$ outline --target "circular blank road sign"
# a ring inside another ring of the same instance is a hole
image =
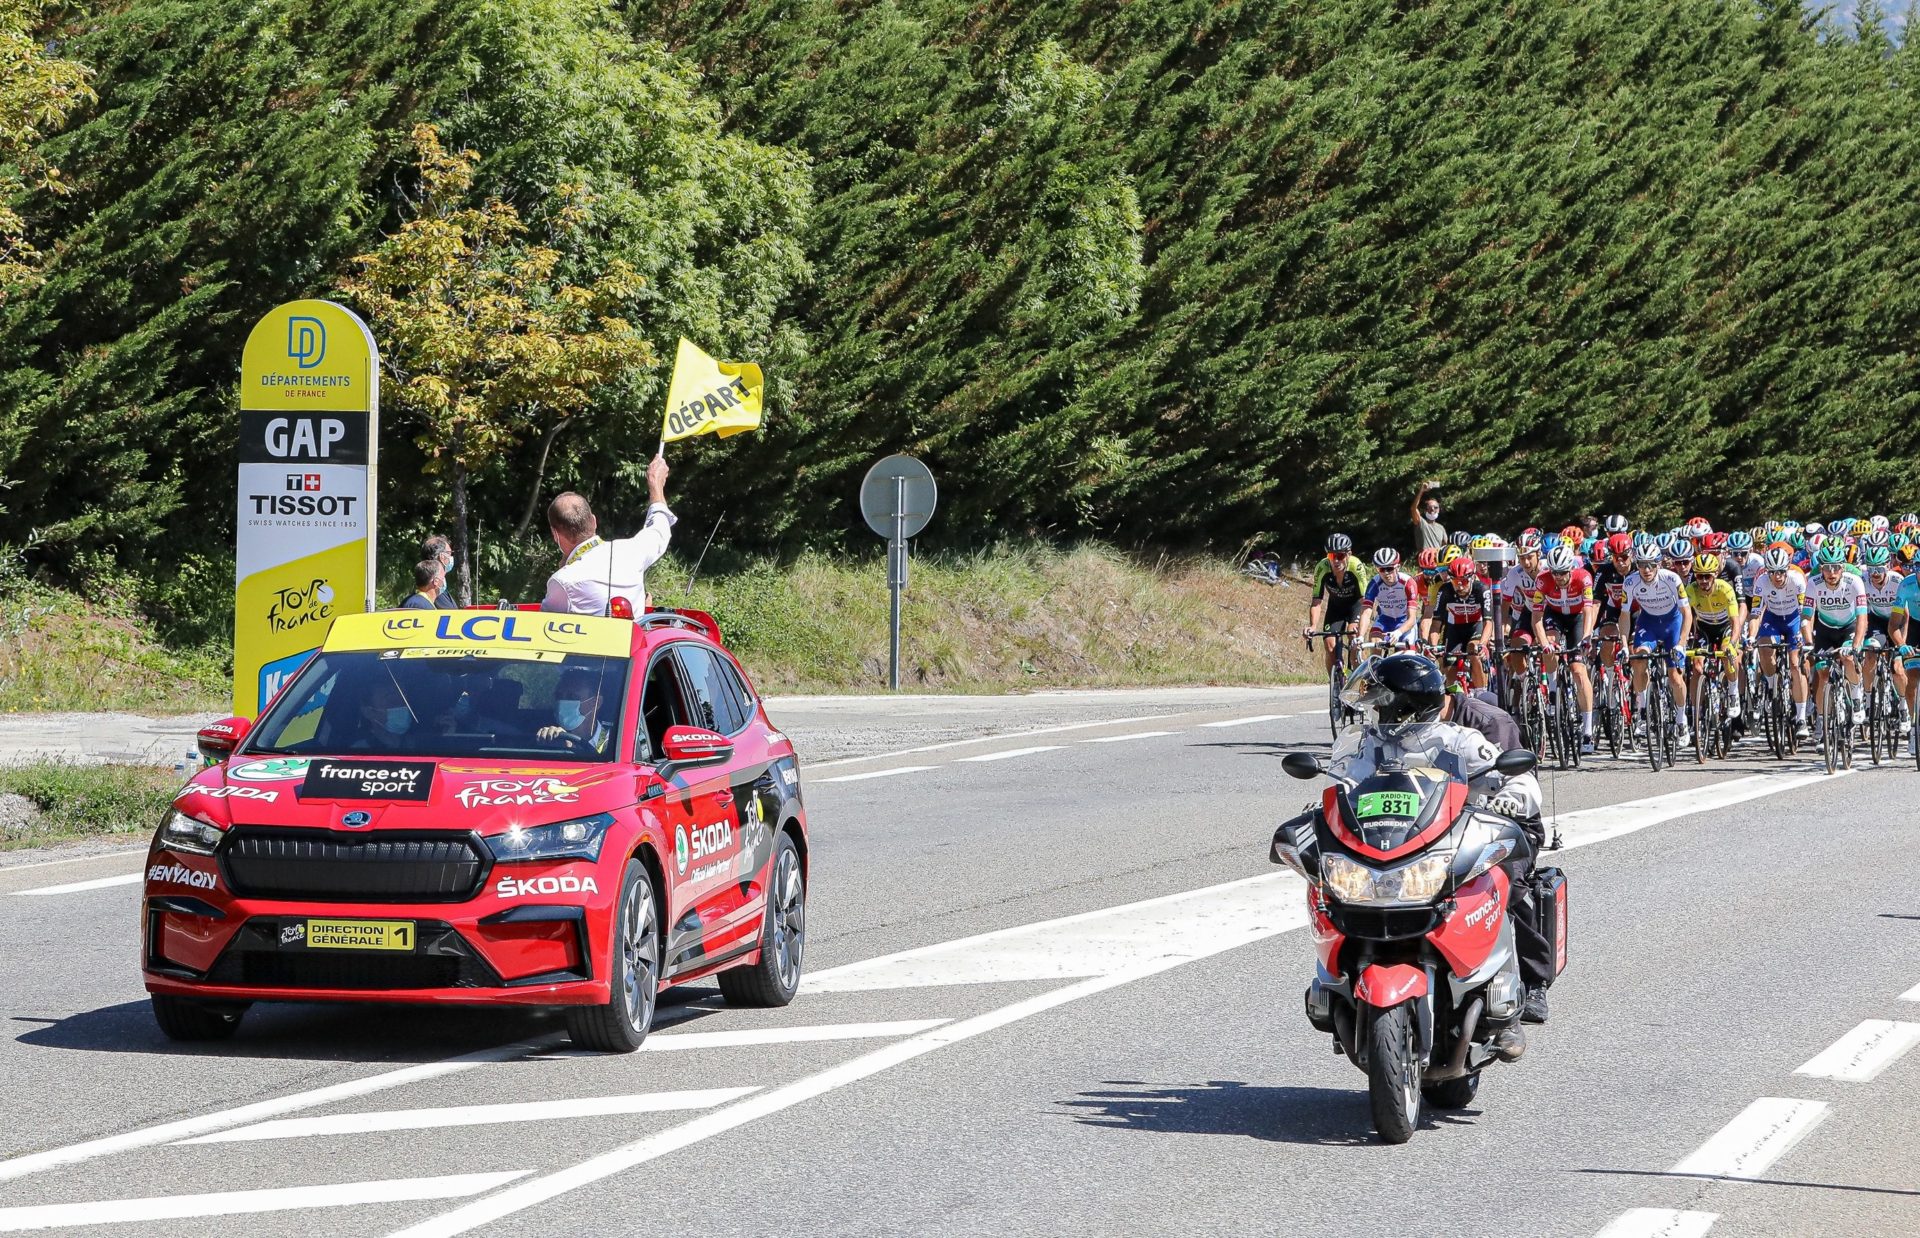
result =
[[[937,490],[932,473],[921,460],[902,454],[897,454],[882,459],[871,468],[863,480],[860,493],[860,504],[863,516],[871,529],[882,538],[893,537],[897,488],[896,479],[905,478],[905,517],[903,532],[906,537],[916,536],[929,522],[937,504]]]

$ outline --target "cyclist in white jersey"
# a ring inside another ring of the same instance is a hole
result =
[[[1863,647],[1868,626],[1864,584],[1859,576],[1848,573],[1844,546],[1836,539],[1829,539],[1815,555],[1816,575],[1808,581],[1802,624],[1816,662],[1811,692],[1816,710],[1822,708],[1828,675],[1817,663],[1823,654],[1831,654],[1841,663],[1855,719],[1862,713],[1862,692],[1859,668],[1853,653]]]
[[[1775,674],[1775,648],[1785,651],[1791,674],[1791,690],[1798,738],[1805,740],[1810,734],[1807,725],[1808,708],[1805,669],[1797,653],[1802,645],[1802,617],[1806,585],[1804,576],[1792,566],[1792,551],[1782,547],[1768,550],[1763,557],[1763,569],[1750,596],[1747,641],[1758,649],[1763,676]]]
[[[1358,621],[1358,644],[1364,648],[1372,634],[1391,646],[1408,647],[1418,639],[1417,618],[1422,602],[1419,584],[1416,578],[1402,572],[1400,552],[1391,548],[1382,548],[1373,555],[1375,574],[1362,595]]]
[[[1635,571],[1625,580],[1622,626],[1631,631],[1631,644],[1636,651],[1662,648],[1675,703],[1688,700],[1682,671],[1685,663],[1685,648],[1691,629],[1692,611],[1684,596],[1684,582],[1677,574],[1660,566],[1661,551],[1652,543],[1642,543],[1634,552]],[[1640,718],[1645,719],[1648,658],[1633,661],[1633,682]],[[1685,709],[1675,709],[1676,740],[1683,747],[1691,742]]]
[[[1904,581],[1903,574],[1890,566],[1891,552],[1886,546],[1863,544],[1858,551],[1867,608],[1867,634],[1862,669],[1863,682],[1871,682],[1876,673],[1880,651],[1890,646],[1889,625]],[[1904,736],[1911,730],[1911,719],[1906,709],[1907,675],[1901,660],[1894,657],[1891,666],[1901,704],[1900,730]]]

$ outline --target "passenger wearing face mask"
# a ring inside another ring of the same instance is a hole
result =
[[[359,710],[362,724],[349,748],[355,751],[393,751],[406,746],[405,737],[419,725],[419,720],[411,706],[390,675],[382,675],[373,684]]]
[[[564,673],[555,693],[555,716],[557,725],[544,726],[536,734],[540,742],[576,748],[584,747],[596,752],[603,752],[611,736],[611,727],[598,717],[600,700],[595,672],[581,669]]]

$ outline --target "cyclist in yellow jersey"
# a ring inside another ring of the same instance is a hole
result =
[[[1704,654],[1718,653],[1724,660],[1728,716],[1735,734],[1744,731],[1738,690],[1740,669],[1739,634],[1745,630],[1746,607],[1731,583],[1721,575],[1722,562],[1719,556],[1710,552],[1698,554],[1693,560],[1684,596],[1694,615],[1691,645]],[[1698,674],[1697,667],[1690,667],[1689,695],[1693,690],[1691,679]]]

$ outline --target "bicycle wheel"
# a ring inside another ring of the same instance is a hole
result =
[[[1658,772],[1661,767],[1661,759],[1664,747],[1662,736],[1665,725],[1663,706],[1666,689],[1663,680],[1660,684],[1649,683],[1646,707],[1646,752],[1652,771]]]
[[[1677,764],[1678,754],[1677,733],[1681,717],[1681,704],[1673,695],[1670,683],[1663,675],[1660,688],[1662,703],[1663,726],[1660,741],[1663,747],[1663,763],[1670,768]]]
[[[1329,687],[1328,710],[1331,734],[1338,738],[1343,706],[1339,695],[1343,679],[1337,659],[1334,667],[1329,670]]]
[[[1724,759],[1730,754],[1729,720],[1727,716],[1727,691],[1723,680],[1717,674],[1707,677],[1704,715],[1708,727],[1707,754],[1714,759]]]
[[[1582,741],[1578,705],[1577,690],[1574,680],[1563,664],[1558,676],[1560,696],[1560,723],[1563,742],[1567,755],[1564,767],[1575,769],[1579,767]]]
[[[1875,764],[1896,760],[1899,737],[1899,701],[1887,663],[1889,655],[1883,655],[1876,672],[1876,701],[1874,711],[1876,717],[1879,746],[1876,750]]]
[[[1710,754],[1707,748],[1706,702],[1707,688],[1707,677],[1701,673],[1691,686],[1689,715],[1691,720],[1693,754],[1697,764],[1704,764]]]
[[[1617,759],[1621,756],[1622,745],[1623,711],[1617,679],[1613,671],[1602,671],[1596,694],[1596,711],[1603,735],[1612,758]]]
[[[1825,701],[1820,713],[1822,728],[1821,743],[1822,755],[1825,771],[1829,774],[1836,773],[1840,765],[1841,731],[1838,700],[1844,696],[1844,688],[1832,682],[1833,676],[1829,674],[1829,681],[1825,686]]]

